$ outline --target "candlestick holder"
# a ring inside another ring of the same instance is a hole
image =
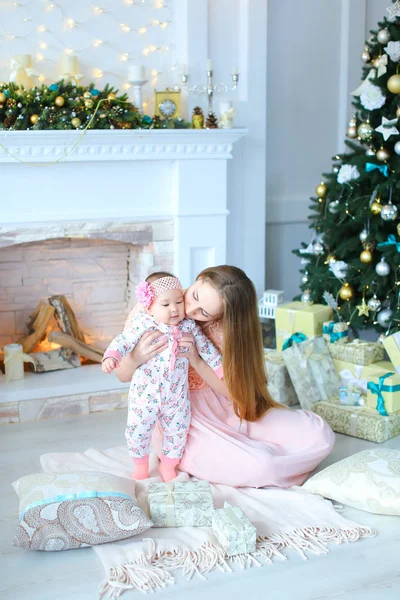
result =
[[[147,82],[147,80],[132,80],[128,82],[132,84],[133,100],[133,104],[137,109],[139,113],[143,114],[143,87]]]
[[[181,89],[187,93],[192,92],[196,94],[196,95],[207,94],[208,102],[208,113],[212,112],[212,106],[214,93],[224,93],[235,90],[237,88],[239,81],[239,72],[232,73],[232,78],[233,86],[229,86],[222,82],[215,84],[213,82],[213,70],[207,70],[207,84],[196,84],[190,87],[188,84],[189,75],[187,73],[181,75]]]

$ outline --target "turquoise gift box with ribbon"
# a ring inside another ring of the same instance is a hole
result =
[[[198,527],[211,526],[214,509],[212,494],[210,485],[208,481],[199,481],[177,482],[172,482],[167,483],[157,482],[149,484],[148,496],[149,510],[153,523],[155,527],[183,527],[188,526]]]
[[[323,323],[322,331],[323,337],[326,341],[330,343],[334,343],[343,344],[349,342],[348,329],[348,325],[344,322],[340,322],[328,321]]]
[[[374,378],[372,381],[368,381],[367,403],[368,407],[376,409],[383,417],[400,411],[400,375],[392,372],[385,373],[378,378]]]
[[[255,552],[257,532],[255,527],[244,513],[241,508],[232,506],[225,501],[224,508],[215,510],[212,521],[212,527],[215,535],[228,556],[232,556],[238,554],[246,554]]]
[[[276,345],[277,351],[285,350],[293,345],[293,343],[300,343],[305,340],[314,338],[322,335],[322,327],[324,322],[330,321],[333,315],[332,309],[326,305],[316,304],[306,304],[302,302],[294,302],[278,306],[275,311]]]

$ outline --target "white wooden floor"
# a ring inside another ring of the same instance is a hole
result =
[[[28,552],[11,546],[11,542],[17,522],[18,502],[10,483],[22,475],[40,471],[39,456],[46,452],[83,451],[90,447],[101,449],[124,445],[125,410],[106,413],[97,413],[81,417],[0,426],[0,600],[96,600],[97,587],[103,577],[103,568],[91,548],[57,553]],[[347,598],[354,600],[398,600],[400,596],[400,517],[377,516],[347,508],[344,512],[345,516],[378,530],[378,537],[340,546],[332,546],[327,556],[311,556],[306,562],[294,552],[289,555],[289,560],[230,574],[212,573],[206,581],[195,578],[188,582],[182,578],[178,584],[158,593],[159,598],[179,600],[220,600],[222,596],[231,600],[340,600]],[[344,457],[375,444],[339,435],[334,451],[321,468]],[[400,448],[400,435],[379,447]],[[139,595],[128,591],[121,597],[127,600]]]

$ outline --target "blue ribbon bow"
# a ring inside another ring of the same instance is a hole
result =
[[[307,337],[303,333],[299,332],[296,332],[290,336],[285,342],[283,346],[282,350],[285,350],[291,347],[292,347],[293,343],[300,343],[304,341],[306,341]]]
[[[400,242],[397,242],[395,237],[393,234],[389,234],[387,240],[388,241],[379,243],[377,245],[378,248],[392,245],[396,246],[397,253],[398,252],[400,252]]]
[[[377,404],[376,408],[382,416],[389,416],[385,408],[384,399],[382,392],[396,392],[400,391],[400,385],[391,386],[389,385],[384,385],[384,380],[388,377],[396,374],[392,372],[390,372],[380,377],[379,378],[379,383],[377,384],[373,382],[368,382],[367,388],[374,394],[377,394]]]
[[[330,335],[330,343],[334,343],[338,341],[341,338],[348,336],[348,330],[340,332],[334,332],[333,329],[335,324],[332,320],[328,326],[327,325],[323,325],[323,334],[327,334]]]
[[[386,165],[378,165],[373,163],[367,162],[365,166],[366,173],[372,171],[376,169],[380,171],[384,176],[388,177],[388,166]]]

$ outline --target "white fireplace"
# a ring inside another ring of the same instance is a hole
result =
[[[72,255],[85,257],[85,246],[116,243],[115,253],[123,257],[125,244],[129,263],[125,302],[127,311],[132,300],[132,286],[152,270],[166,268],[177,274],[186,287],[204,267],[226,262],[227,184],[227,161],[232,157],[233,145],[247,132],[243,129],[227,130],[89,131],[69,155],[57,163],[76,143],[81,132],[67,131],[8,132],[0,134],[0,161],[2,198],[0,216],[0,302],[7,310],[0,309],[0,340],[5,342],[8,334],[1,330],[2,324],[17,320],[18,303],[9,292],[23,293],[24,280],[34,286],[35,269],[24,264],[26,276],[19,283],[17,264],[22,245],[44,243],[48,254],[52,257],[52,242],[61,253],[63,244],[70,244]],[[66,375],[72,371],[27,375],[23,381],[6,384],[0,375],[0,421],[28,420],[100,410],[105,396],[113,398],[111,404],[120,405],[127,386],[120,386],[114,377],[101,376],[98,365],[88,367],[73,370],[80,373],[81,385]],[[121,304],[118,316],[114,316],[113,328],[123,327],[125,305]],[[62,269],[58,271],[56,293],[62,293],[63,276]],[[102,262],[112,270],[116,264],[113,257]],[[67,395],[70,401],[64,412],[57,413],[56,406],[66,406]],[[45,295],[45,290],[39,287],[35,292]],[[36,307],[32,301],[31,313]],[[93,293],[94,284],[88,289]]]

